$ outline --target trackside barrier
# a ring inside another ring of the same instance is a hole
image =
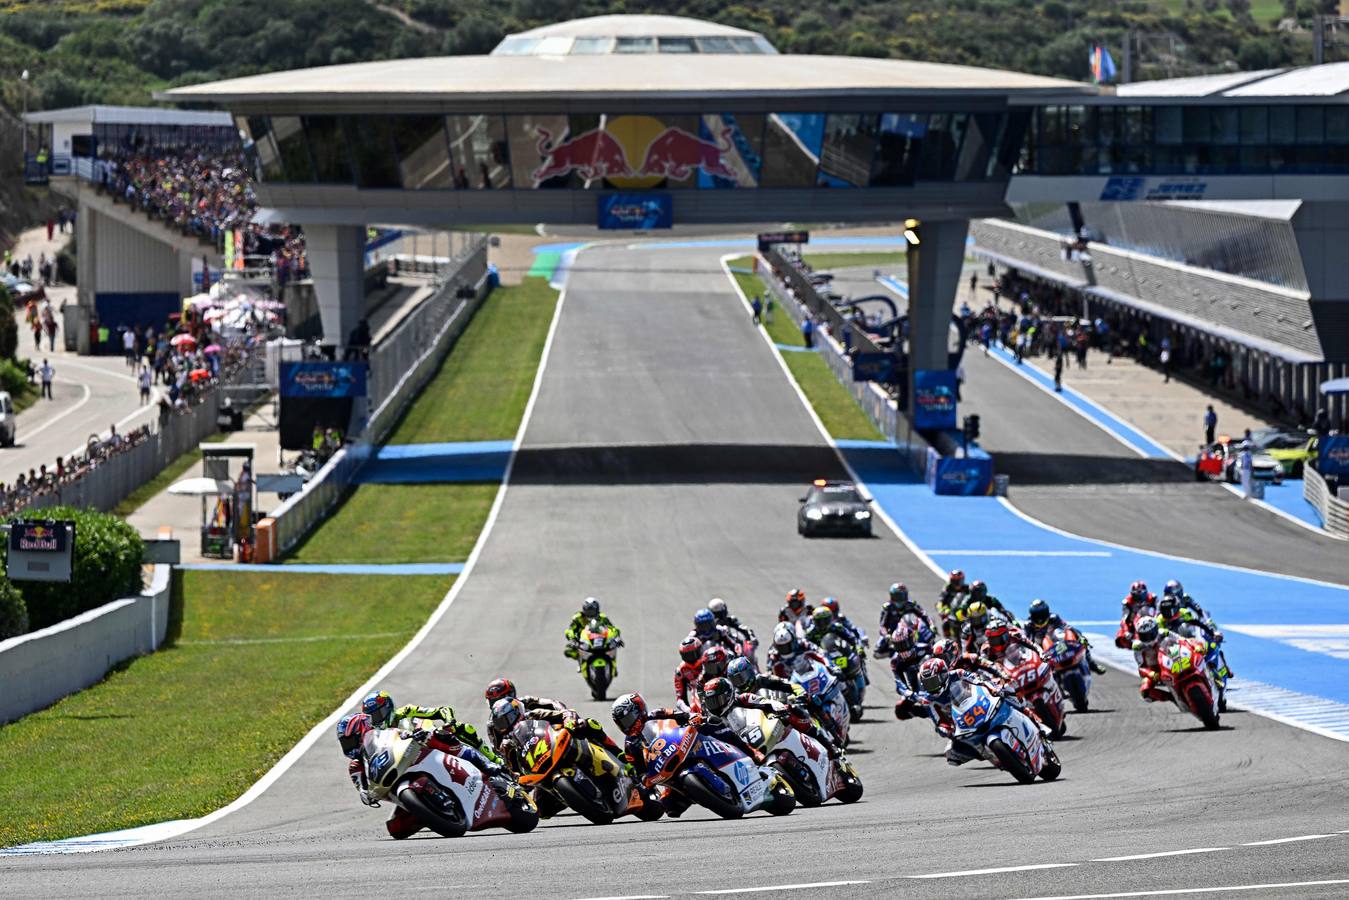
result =
[[[831,329],[829,334],[819,329],[815,333],[814,342],[821,356],[838,379],[859,404],[868,417],[887,438],[902,446],[911,441],[922,441],[917,436],[908,434],[907,420],[901,415],[894,400],[874,382],[857,382],[853,380],[851,360],[846,354],[842,345],[834,337]],[[761,258],[760,271],[779,305],[799,327],[807,314],[806,308],[773,274],[774,269]],[[914,471],[924,471],[926,464],[925,450],[909,460]],[[801,279],[800,289],[813,295],[815,291]],[[789,266],[784,271],[795,272]]]
[[[1304,497],[1317,511],[1322,521],[1322,527],[1331,534],[1341,538],[1349,539],[1349,502],[1332,495],[1323,477],[1312,466],[1304,466]]]
[[[171,565],[155,565],[150,586],[134,597],[119,599],[44,629],[0,642],[0,714],[0,723],[13,721],[100,681],[114,665],[124,660],[156,650],[166,638],[170,609]]]
[[[460,278],[451,277],[440,289],[379,344],[371,354],[372,382],[390,386],[380,391],[381,400],[356,439],[333,455],[301,492],[287,499],[272,514],[272,546],[278,556],[289,551],[336,506],[346,493],[356,475],[405,410],[429,380],[490,291],[486,265],[486,241],[465,257],[465,264],[481,264],[482,270],[475,283],[468,284],[468,297],[457,297],[466,285]]]

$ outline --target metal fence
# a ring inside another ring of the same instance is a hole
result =
[[[1323,477],[1311,465],[1304,468],[1304,497],[1319,513],[1325,530],[1336,537],[1349,539],[1349,501],[1340,499],[1331,493]]]

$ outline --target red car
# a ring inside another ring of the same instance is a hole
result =
[[[1241,443],[1223,435],[1215,443],[1201,448],[1199,456],[1195,460],[1195,477],[1199,482],[1209,479],[1229,482],[1235,484],[1241,482],[1240,460],[1242,449]],[[1283,475],[1282,467],[1275,459],[1263,450],[1252,448],[1252,475],[1254,479],[1281,483]]]

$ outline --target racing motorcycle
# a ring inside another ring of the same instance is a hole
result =
[[[917,673],[920,666],[929,656],[934,636],[930,629],[916,616],[909,615],[903,618],[889,638],[890,661],[897,693],[901,696],[894,706],[895,718],[904,721],[914,718],[930,718],[929,706],[916,698],[919,687]]]
[[[868,682],[865,670],[864,658],[855,644],[844,636],[831,632],[824,637],[820,645],[821,653],[837,668],[844,695],[848,706],[851,720],[860,721],[863,716],[863,702]]]
[[[1037,725],[1026,715],[1005,699],[982,684],[954,679],[951,688],[951,713],[953,738],[978,749],[984,757],[996,767],[1006,771],[1023,784],[1033,783],[1037,776],[1047,781],[1055,780],[1061,773],[1061,765],[1050,742],[1043,738]]]
[[[550,816],[567,805],[594,824],[609,824],[616,818],[629,814],[645,821],[655,821],[665,812],[652,792],[642,788],[635,779],[625,774],[623,767],[608,749],[580,736],[560,725],[533,719],[521,719],[511,731],[521,750],[524,770],[519,777],[521,786],[533,789],[544,817]]]
[[[1161,678],[1161,686],[1168,690],[1177,706],[1183,711],[1191,713],[1199,719],[1207,730],[1218,729],[1220,716],[1218,688],[1212,670],[1208,664],[1206,642],[1200,639],[1173,636],[1158,650],[1158,667]]]
[[[532,831],[539,822],[539,812],[526,790],[504,778],[489,780],[474,766],[392,729],[380,729],[367,732],[362,748],[367,774],[369,799],[373,801],[388,799],[413,816],[426,827],[445,837],[458,837],[467,832],[499,827],[518,833]]]
[[[1087,658],[1086,644],[1078,632],[1069,625],[1046,634],[1042,641],[1042,654],[1052,665],[1055,678],[1062,692],[1068,696],[1076,713],[1086,713],[1089,707],[1088,696],[1092,680],[1092,674]]]
[[[1188,621],[1170,627],[1171,633],[1202,643],[1205,647],[1205,662],[1217,691],[1219,712],[1227,712],[1226,689],[1228,680],[1226,663],[1221,647],[1222,637],[1220,631],[1217,635],[1217,640],[1210,641],[1208,636],[1195,621]],[[1216,628],[1211,620],[1206,620],[1206,624],[1216,632]]]
[[[752,708],[734,707],[727,716],[727,724],[749,744],[764,752],[771,766],[785,778],[800,803],[807,807],[817,806],[836,796],[844,804],[856,802],[863,794],[863,785],[854,767],[844,756],[831,761],[825,748],[813,738],[800,732],[781,717]]]
[[[1056,739],[1066,734],[1067,726],[1063,696],[1049,663],[1036,651],[1021,643],[1011,645],[998,665],[1006,674],[1005,679],[1007,683],[1051,731],[1051,736]]]
[[[850,709],[839,678],[824,664],[801,653],[794,661],[790,681],[801,686],[811,698],[813,707],[818,710],[822,725],[840,747],[846,747],[851,717]]]
[[[616,660],[619,643],[615,630],[592,619],[582,630],[577,643],[578,663],[582,675],[590,688],[593,699],[597,701],[605,700],[608,688],[616,676]]]
[[[788,815],[795,807],[797,801],[790,785],[780,772],[769,766],[758,766],[738,749],[699,732],[696,725],[680,725],[671,719],[647,722],[641,734],[646,765],[645,786],[653,788],[659,785],[676,795],[706,808],[725,819],[733,819],[761,809],[773,815]]]

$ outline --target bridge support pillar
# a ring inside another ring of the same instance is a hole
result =
[[[343,345],[363,314],[364,304],[364,253],[366,233],[365,225],[305,225],[306,252],[322,323],[325,344]]]
[[[908,397],[913,398],[913,373],[921,369],[947,369],[949,365],[948,348],[951,319],[963,265],[970,220],[954,219],[918,223],[913,229],[907,256],[909,296],[908,337],[909,380]]]

